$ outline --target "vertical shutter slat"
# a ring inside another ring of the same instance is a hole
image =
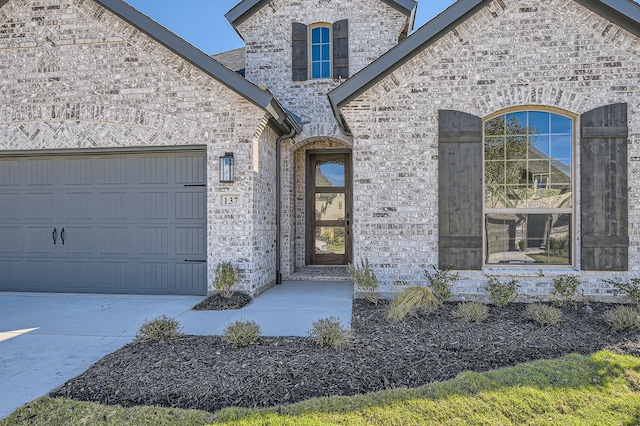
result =
[[[439,110],[439,144],[438,167],[439,179],[438,183],[439,205],[439,256],[438,263],[440,269],[450,268],[460,270],[478,270],[482,268],[482,176],[483,166],[482,162],[483,134],[482,120],[478,117],[458,111]]]
[[[292,25],[292,81],[303,81],[308,79],[308,32],[307,25],[294,22]]]
[[[349,76],[349,60],[348,19],[338,21],[333,24],[333,78],[336,79],[340,78],[347,79]]]
[[[628,270],[628,186],[627,153],[628,134],[627,121],[627,104],[622,103],[604,106],[590,111],[581,116],[580,165],[581,179],[580,193],[581,199],[581,269],[586,270],[603,270],[624,271]]]

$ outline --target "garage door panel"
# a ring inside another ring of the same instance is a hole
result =
[[[127,289],[127,285],[129,272],[129,266],[127,261],[101,261],[95,266],[99,273],[96,283],[100,291],[109,291],[123,290]]]
[[[175,158],[175,183],[185,185],[202,184],[206,184],[206,161],[204,156],[200,155],[201,156],[180,156]]]
[[[141,277],[140,281],[142,290],[151,291],[159,293],[166,292],[169,288],[169,266],[168,262],[144,262],[140,262]]]
[[[204,259],[205,255],[206,237],[205,229],[201,227],[180,227],[175,230],[176,237],[175,238],[175,251],[176,255],[187,257],[199,257],[196,260]]]
[[[60,272],[59,262],[56,260],[26,260],[23,265],[24,280],[21,286],[26,290],[35,290],[37,291],[54,290],[59,282]]]
[[[132,247],[130,239],[130,231],[128,227],[124,226],[103,226],[98,231],[98,239],[97,252],[99,255],[118,256],[125,256],[130,253],[133,253],[135,247]]]
[[[129,172],[127,157],[123,158],[101,158],[97,160],[98,166],[98,185],[127,185]]]
[[[53,160],[35,159],[33,160],[27,160],[26,165],[27,177],[26,181],[27,185],[32,186],[36,185],[39,186],[48,186],[54,184],[54,164]]]
[[[65,290],[82,292],[87,291],[95,287],[95,281],[96,277],[95,272],[95,264],[89,260],[65,260],[63,263],[62,277],[63,281],[61,284]]]
[[[202,192],[194,192],[180,191],[175,193],[175,208],[176,206],[175,218],[179,220],[193,219],[198,220],[202,220],[206,219],[206,202],[205,200],[206,194]]]
[[[169,193],[162,191],[156,192],[143,192],[140,196],[140,219],[169,219]]]
[[[141,157],[139,160],[139,182],[144,185],[155,184],[165,184],[169,183],[169,159],[166,157]]]
[[[23,228],[19,226],[0,226],[0,255],[19,255],[24,249],[22,236],[23,232]]]
[[[167,227],[140,227],[140,255],[169,255],[169,231]]]
[[[76,226],[73,225],[62,228],[65,232],[60,231],[60,242],[64,247],[64,254],[76,256],[90,256],[94,254],[96,247],[95,236],[95,228],[88,226]]]
[[[55,195],[53,191],[48,192],[26,192],[24,198],[24,204],[25,218],[32,220],[41,220],[48,219],[53,226],[53,219],[54,221],[56,208],[55,201]]]
[[[53,255],[57,245],[60,244],[60,229],[52,226],[24,226],[24,233],[25,251],[27,255]]]
[[[68,159],[64,161],[64,172],[65,176],[64,185],[69,186],[83,186],[92,185],[95,179],[94,174],[93,160],[89,158],[75,158],[73,159]]]
[[[2,160],[0,163],[0,188],[7,187],[14,187],[19,185],[22,180],[20,177],[20,170],[19,166],[20,162],[15,160]]]
[[[21,198],[19,193],[12,192],[10,193],[0,193],[0,221],[14,221],[19,220],[23,216],[21,213]]]
[[[65,213],[63,218],[69,220],[85,220],[89,221],[93,219],[93,193],[89,192],[65,192],[63,196],[64,208]]]
[[[206,263],[201,263],[179,262],[175,264],[176,276],[176,288],[183,291],[196,291],[201,287],[201,283],[206,281],[207,278]]]
[[[128,219],[127,214],[129,207],[129,200],[128,193],[124,191],[120,191],[116,192],[99,192],[97,195],[98,219],[105,220],[124,220]]]

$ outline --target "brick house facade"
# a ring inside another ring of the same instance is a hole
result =
[[[243,0],[225,16],[245,41],[243,76],[221,65],[119,0],[0,0],[0,203],[0,289],[168,294],[206,294],[218,262],[230,260],[244,271],[238,288],[254,295],[308,265],[340,265],[367,258],[388,293],[405,284],[425,284],[423,269],[435,265],[461,271],[458,293],[480,294],[487,275],[520,280],[527,295],[548,294],[552,276],[578,275],[590,295],[605,295],[609,290],[602,278],[637,278],[639,261],[637,140],[640,133],[640,6],[626,0],[494,0],[461,0],[411,35],[417,2],[410,0]],[[232,152],[235,164],[234,182],[220,182],[218,159]],[[493,140],[501,151],[500,158],[492,158]],[[494,168],[502,180],[493,181]]]

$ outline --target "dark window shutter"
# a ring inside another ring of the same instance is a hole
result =
[[[482,215],[483,209],[482,196],[483,166],[482,162],[483,140],[483,127],[481,118],[463,112],[447,110],[439,110],[438,167],[439,178],[438,187],[439,209],[439,258],[438,263],[440,269],[450,268],[460,270],[478,270],[482,268]]]
[[[580,190],[581,208],[581,269],[586,270],[601,270],[624,271],[628,270],[628,196],[627,151],[628,136],[627,119],[627,104],[621,103],[604,106],[590,111],[581,116],[580,164],[581,182]]]
[[[349,76],[349,53],[348,30],[348,19],[338,21],[333,24],[333,78],[336,79],[340,78],[347,79]]]
[[[293,22],[292,25],[292,81],[303,81],[308,79],[308,32],[307,25]]]

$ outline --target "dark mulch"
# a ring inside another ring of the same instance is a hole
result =
[[[633,332],[613,332],[602,320],[602,313],[612,306],[593,304],[593,313],[589,314],[580,309],[564,309],[565,319],[561,326],[544,328],[522,320],[523,306],[517,304],[504,308],[492,308],[489,322],[471,324],[452,319],[451,310],[456,305],[446,304],[435,314],[393,323],[385,319],[387,303],[374,306],[365,301],[354,301],[353,336],[351,345],[341,350],[319,347],[306,338],[262,338],[258,345],[235,350],[217,337],[187,337],[168,343],[132,343],[102,359],[82,375],[68,382],[51,395],[110,404],[135,405],[157,405],[214,411],[227,406],[259,407],[274,406],[325,395],[350,395],[398,387],[414,387],[435,381],[449,379],[466,370],[483,371],[534,360],[557,358],[570,353],[588,354],[609,347],[617,347],[620,351],[638,354],[638,334]]]
[[[252,298],[244,293],[234,292],[230,298],[226,298],[219,294],[215,294],[209,297],[192,308],[194,310],[234,310],[243,308],[251,302]]]

